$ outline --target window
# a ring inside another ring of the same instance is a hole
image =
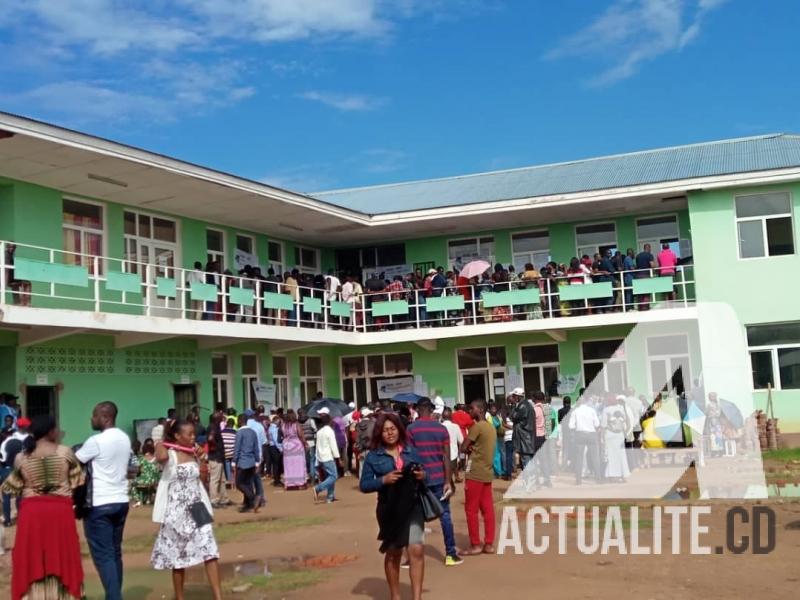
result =
[[[212,390],[214,405],[215,409],[226,408],[230,406],[229,393],[229,367],[228,356],[225,354],[212,354]]]
[[[448,268],[453,267],[459,269],[471,261],[479,258],[487,261],[493,264],[495,255],[495,244],[494,237],[482,237],[476,238],[453,240],[448,241]]]
[[[605,223],[576,226],[576,232],[577,254],[579,258],[586,254],[591,257],[596,253],[603,253],[607,250],[615,251],[617,247],[616,230],[615,225],[612,221],[611,223]]]
[[[531,263],[536,269],[540,269],[550,261],[549,234],[547,230],[541,231],[512,234],[512,244],[513,264],[518,274],[523,271],[526,263]]]
[[[283,260],[283,243],[270,241],[268,244],[268,257],[269,267],[273,269],[276,275],[282,275],[284,271]]]
[[[252,236],[241,234],[236,234],[236,249],[249,254],[255,254],[254,248],[255,246],[254,239]]]
[[[649,388],[654,394],[660,392],[674,392],[678,395],[682,394],[688,387],[691,381],[691,367],[689,343],[689,337],[685,334],[670,334],[647,337],[646,344],[649,381]]]
[[[253,383],[259,380],[259,363],[257,354],[241,354],[242,372],[242,395],[245,405],[251,408],[255,408],[257,404]]]
[[[623,340],[616,339],[614,340],[606,340],[586,341],[582,343],[582,362],[584,381],[586,387],[592,386],[595,391],[614,392],[619,393],[627,388],[627,371],[626,367]]]
[[[102,205],[77,201],[64,198],[62,202],[63,220],[63,249],[67,252],[73,252],[79,254],[65,254],[63,260],[65,264],[88,266],[89,273],[100,275],[103,271],[103,261],[98,261],[98,267],[99,273],[94,273],[94,262],[91,257],[102,256],[104,248],[104,209]]]
[[[547,344],[543,345],[523,346],[521,350],[524,387],[525,392],[540,391],[553,396],[557,395],[559,364],[558,344]]]
[[[653,217],[641,218],[637,220],[637,232],[638,248],[641,252],[645,244],[650,244],[654,253],[658,253],[664,243],[671,244],[674,251],[680,256],[679,233],[678,219],[676,215],[668,215]]]
[[[458,369],[485,369],[491,367],[505,367],[506,361],[506,356],[505,347],[499,346],[500,347],[458,349],[457,353]]]
[[[300,380],[301,402],[304,405],[314,399],[319,392],[323,392],[322,361],[321,356],[299,356],[299,362]]]
[[[794,235],[793,231],[790,194],[785,192],[768,193],[740,196],[735,197],[735,202],[740,258],[753,258],[769,256],[789,255],[794,253]]]
[[[466,403],[479,398],[486,400],[495,399],[500,400],[506,396],[506,349],[502,346],[494,347],[472,348],[457,349],[457,356],[459,392],[460,401]]]
[[[273,368],[273,382],[276,388],[276,407],[288,408],[289,386],[288,359],[284,356],[273,356],[272,360]]]
[[[133,262],[127,265],[128,272],[139,272],[139,263],[151,265],[156,265],[160,268],[155,271],[154,276],[172,277],[171,268],[180,262],[178,258],[177,231],[177,222],[174,220],[126,210],[123,215],[124,225],[125,259]]]
[[[206,233],[207,259],[208,262],[217,262],[219,266],[219,271],[222,272],[226,269],[225,252],[225,235],[224,231],[212,229],[207,229]]]
[[[378,384],[380,380],[402,376],[413,375],[413,362],[411,353],[402,353],[398,354],[359,356],[341,357],[342,397],[346,402],[355,402],[359,407],[371,401],[379,400]]]
[[[337,249],[335,255],[337,270],[348,273],[360,274],[363,269],[373,269],[379,267],[389,267],[406,265],[405,243],[378,246]]]
[[[315,249],[297,246],[295,248],[295,263],[299,271],[306,273],[317,274],[320,272],[319,261],[319,251]]]
[[[775,389],[800,389],[800,322],[747,326],[747,336],[750,355],[754,389],[765,389],[770,385]]]

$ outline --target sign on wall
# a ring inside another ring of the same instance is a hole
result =
[[[274,405],[276,397],[276,384],[268,384],[261,381],[252,381],[253,391],[258,405]]]
[[[395,395],[399,393],[415,393],[415,384],[413,375],[388,379],[380,379],[376,381],[378,394],[378,399],[390,399]]]
[[[235,248],[234,255],[234,272],[238,272],[248,265],[252,267],[260,267],[257,256]]]
[[[560,375],[557,384],[557,394],[562,395],[573,394],[579,385],[580,379],[580,373],[569,375]]]

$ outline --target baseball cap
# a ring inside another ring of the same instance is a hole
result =
[[[330,414],[330,410],[328,407],[324,407],[324,406],[318,410],[317,413],[319,415],[328,415]]]
[[[444,405],[436,405],[436,406],[433,411],[433,415],[434,414],[440,415],[443,414],[444,409]]]
[[[31,420],[25,417],[21,417],[17,419],[17,426],[21,428],[26,428],[31,426]]]
[[[616,396],[616,400],[625,400],[625,396],[620,394]]]
[[[432,268],[433,269],[429,269],[428,274],[436,274],[438,272],[437,270]]]
[[[374,412],[367,407],[365,407],[360,411],[362,417],[366,417],[372,414]]]
[[[523,396],[524,396],[524,389],[521,387],[516,387],[511,391],[510,395]]]
[[[351,401],[348,405],[349,408],[354,409],[356,408],[356,403]]]

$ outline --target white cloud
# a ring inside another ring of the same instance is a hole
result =
[[[642,64],[670,52],[678,51],[698,37],[707,14],[723,5],[728,0],[618,0],[586,27],[562,40],[557,46],[545,54],[546,59],[558,59],[574,57],[585,58],[601,58],[613,64],[591,79],[588,83],[593,86],[608,85],[632,76],[640,69]]]
[[[359,158],[359,162],[367,173],[388,173],[397,171],[403,169],[406,165],[408,156],[404,151],[380,148],[365,150]]]
[[[344,112],[365,111],[369,111],[374,110],[386,103],[386,99],[373,97],[361,94],[346,94],[342,93],[313,90],[297,94],[297,97],[303,99],[320,103]]]

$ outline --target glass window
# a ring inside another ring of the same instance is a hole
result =
[[[679,235],[677,216],[673,215],[656,217],[642,218],[637,220],[637,236],[639,240],[645,240],[669,238],[677,238]]]
[[[767,252],[769,256],[789,255],[794,253],[794,246],[792,222],[791,217],[766,219],[767,243]]]
[[[548,231],[539,231],[535,232],[531,232],[512,234],[512,248],[514,253],[533,252],[545,251],[549,250],[549,235]]]
[[[245,375],[258,376],[258,360],[257,355],[253,354],[241,354],[242,366],[242,374]]]
[[[278,376],[284,376],[288,375],[288,369],[287,358],[283,356],[273,356],[273,375]]]
[[[412,364],[412,355],[409,353],[405,353],[401,354],[390,354],[385,356],[385,364],[387,373],[410,373],[413,371]]]
[[[766,389],[771,384],[774,388],[775,382],[772,364],[772,350],[764,350],[762,351],[752,351],[750,354],[754,389]]]
[[[295,248],[295,262],[297,266],[305,270],[319,271],[318,262],[318,252],[314,249],[297,246]]]
[[[254,254],[253,243],[253,238],[250,236],[238,234],[236,236],[236,248],[241,251],[250,254]]]
[[[154,217],[152,221],[153,227],[153,239],[174,243],[176,242],[176,223],[175,221]]]
[[[63,259],[64,264],[83,265],[88,267],[89,273],[94,274],[94,257],[103,256],[104,224],[103,206],[67,199],[63,199],[62,203],[63,245],[64,252]],[[103,273],[103,261],[98,261],[99,274]]]
[[[506,366],[506,352],[505,347],[499,346],[501,347],[489,347],[488,350],[489,366]]]
[[[791,213],[790,198],[789,194],[784,192],[769,193],[739,196],[735,198],[736,214],[737,218],[745,218],[788,214]]]
[[[800,322],[790,322],[788,323],[779,323],[747,326],[747,335],[748,345],[752,347],[774,345],[800,344]]]
[[[658,336],[647,338],[647,350],[649,356],[666,356],[685,355],[689,353],[688,340],[687,335],[670,335],[666,336]]]
[[[228,375],[228,360],[227,355],[223,354],[213,354],[212,357],[212,375]]]
[[[377,266],[392,266],[405,264],[406,259],[405,252],[405,244],[391,244],[393,245],[380,246],[376,248],[377,260]]]
[[[458,364],[458,369],[487,368],[487,363],[486,348],[466,348],[457,350]]]
[[[522,362],[526,364],[555,363],[559,362],[558,344],[548,344],[546,345],[522,346]]]
[[[322,376],[322,359],[318,356],[307,356],[301,358],[301,375],[315,377]],[[302,368],[303,362],[305,365],[305,369]]]
[[[367,359],[368,367],[368,371],[370,375],[379,375],[384,373],[384,361],[382,355],[376,355],[372,356],[368,356]]]
[[[282,244],[275,242],[268,242],[268,257],[269,261],[278,263],[282,263]]]
[[[597,341],[584,341],[582,344],[584,360],[608,360],[612,358],[616,358],[621,357],[623,347],[622,340],[601,340]]]
[[[342,357],[342,377],[360,377],[365,375],[365,364],[364,357]]]
[[[614,223],[604,223],[600,224],[584,225],[576,227],[576,238],[578,247],[593,245],[601,245],[616,241],[616,231]]]
[[[780,348],[777,350],[781,389],[800,389],[800,347],[794,348]]]
[[[764,238],[763,225],[761,220],[754,220],[752,221],[743,221],[738,223],[738,228],[740,255],[741,258],[751,258],[764,256]]]
[[[456,240],[450,240],[448,243],[448,255],[449,263],[448,267],[453,266],[460,268],[465,264],[475,259],[479,258],[493,262],[495,251],[495,242],[493,237],[481,237]]]
[[[222,231],[211,229],[207,229],[207,248],[209,251],[220,252],[224,252],[224,234]]]
[[[792,221],[791,198],[788,192],[773,192],[769,193],[740,196],[735,197],[735,206],[738,230],[740,258],[753,258],[769,256],[789,255],[794,253],[794,235]]]

